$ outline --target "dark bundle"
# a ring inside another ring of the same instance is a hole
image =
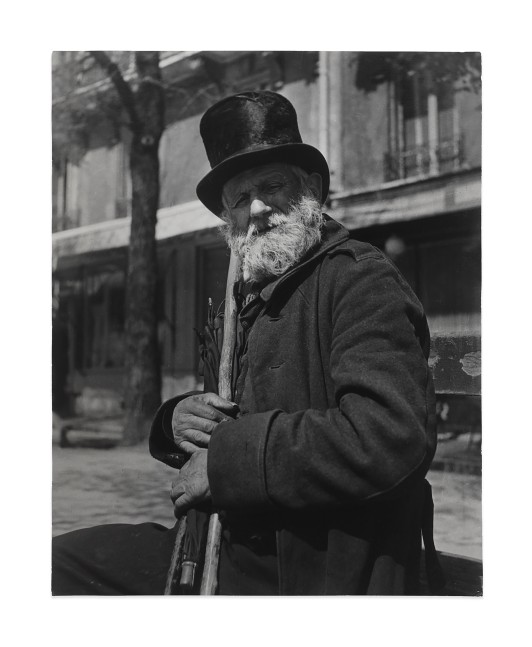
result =
[[[208,316],[206,325],[204,327],[203,332],[195,331],[198,337],[200,354],[199,373],[204,379],[204,392],[212,392],[218,394],[218,381],[221,351],[223,340],[223,306],[224,302],[221,303],[215,315],[212,299],[209,298]]]
[[[199,593],[198,565],[202,569],[201,561],[205,548],[206,535],[209,518],[209,513],[201,510],[191,509],[180,519],[179,526],[181,532],[180,551],[171,567],[172,572],[169,576],[167,592],[172,592],[174,578],[180,570],[180,581],[179,588],[181,593]],[[209,298],[207,321],[202,332],[195,329],[199,342],[200,359],[198,373],[204,377],[204,392],[211,392],[218,393],[218,381],[221,352],[223,340],[223,301],[215,313],[211,297]]]

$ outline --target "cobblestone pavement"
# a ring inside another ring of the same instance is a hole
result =
[[[175,471],[150,457],[146,444],[135,447],[117,447],[112,449],[68,448],[53,447],[53,494],[52,531],[54,535],[93,525],[118,522],[133,523],[152,521],[169,527],[174,524],[173,509],[169,496],[170,486]],[[429,478],[432,485],[435,505],[435,539],[436,549],[481,559],[481,476],[441,471],[430,471]]]
[[[151,521],[170,526],[174,524],[173,507],[170,498],[170,486],[175,470],[150,457],[146,444],[134,447],[118,447],[110,449],[68,448],[53,447],[53,496],[52,517],[53,535],[94,525],[109,523],[136,523]]]
[[[431,470],[427,477],[432,486],[435,509],[434,526],[434,537],[437,550],[461,555],[478,559],[482,559],[481,516],[481,477],[476,475],[463,474],[452,472]]]

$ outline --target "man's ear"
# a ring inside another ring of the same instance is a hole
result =
[[[314,172],[308,176],[307,181],[309,187],[312,193],[316,200],[318,200],[321,205],[322,191],[322,178],[318,173]]]

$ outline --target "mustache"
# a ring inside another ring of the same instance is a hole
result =
[[[261,229],[254,223],[251,223],[245,236],[246,243],[251,243],[255,239],[268,234],[273,229],[287,224],[290,220],[288,215],[278,212],[277,213],[273,213],[269,216],[265,227]]]
[[[323,220],[320,203],[309,197],[303,197],[285,213],[273,213],[269,215],[266,226],[257,227],[256,223],[251,222],[245,232],[237,232],[236,223],[229,221],[221,231],[229,246],[243,260],[243,275],[245,281],[251,280],[258,282],[280,275],[300,260],[304,254],[321,241],[321,227]]]

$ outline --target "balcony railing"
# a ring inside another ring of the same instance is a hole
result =
[[[384,154],[384,181],[390,181],[412,177],[431,175],[436,175],[457,170],[463,165],[463,148],[461,137],[440,141],[435,148],[428,143],[401,151]]]

